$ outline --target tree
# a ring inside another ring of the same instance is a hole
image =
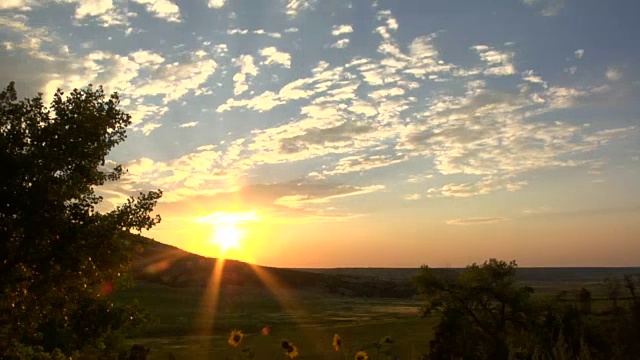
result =
[[[619,308],[618,302],[621,296],[623,288],[622,282],[617,278],[605,278],[605,284],[607,296],[611,302],[612,306],[612,311],[616,311],[620,309]]]
[[[580,311],[586,314],[590,314],[591,312],[591,303],[592,299],[591,292],[584,287],[582,287],[579,291],[578,296],[577,296],[580,307]]]
[[[509,359],[509,347],[514,335],[527,328],[529,314],[532,306],[530,299],[532,289],[528,287],[517,287],[515,281],[516,263],[492,259],[480,265],[473,264],[460,272],[448,271],[438,274],[427,266],[423,266],[421,274],[413,279],[419,291],[428,298],[422,314],[427,315],[436,311],[441,313],[441,319],[436,329],[435,338],[432,342],[429,357],[433,359],[450,359],[454,358],[477,359]]]
[[[96,194],[96,188],[110,181],[117,181],[125,173],[121,166],[107,168],[105,158],[113,147],[125,140],[127,127],[131,124],[130,116],[119,109],[119,98],[116,92],[107,99],[101,86],[74,90],[64,98],[61,89],[56,92],[49,108],[45,107],[41,94],[31,99],[18,100],[13,81],[0,95],[0,162],[3,174],[0,180],[0,337],[0,358],[31,358],[31,353],[72,355],[97,351],[103,354],[108,341],[120,330],[136,325],[141,319],[136,309],[120,308],[109,302],[99,290],[123,277],[135,254],[145,243],[140,231],[151,229],[161,218],[150,214],[162,194],[160,190],[143,193],[110,211],[100,212],[96,208],[104,199]]]

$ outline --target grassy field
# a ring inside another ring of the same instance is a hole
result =
[[[240,351],[226,344],[229,333],[232,329],[241,329],[246,335],[241,345],[252,348],[256,359],[285,359],[280,343],[286,339],[296,345],[300,351],[300,359],[342,359],[346,356],[351,359],[356,351],[369,346],[368,352],[374,356],[376,352],[370,345],[386,336],[390,336],[395,342],[387,346],[387,350],[402,359],[415,359],[427,351],[435,318],[421,319],[418,315],[420,302],[412,300],[344,298],[311,291],[279,294],[284,300],[266,290],[234,287],[229,287],[221,291],[216,312],[207,304],[203,290],[195,288],[173,288],[160,285],[141,282],[134,288],[115,293],[115,300],[128,303],[137,299],[156,319],[156,323],[138,338],[131,340],[151,348],[150,359],[185,359],[216,359],[235,358]],[[336,353],[331,344],[334,333],[340,334],[344,343],[343,351]],[[266,327],[271,328],[270,335],[262,335],[261,330]],[[211,319],[214,314],[215,318],[212,325]]]
[[[414,299],[415,290],[408,277],[418,274],[419,269],[364,268],[324,269],[300,269],[256,268],[245,263],[230,261],[225,262],[217,304],[204,289],[209,280],[217,260],[202,257],[159,243],[147,248],[137,263],[135,275],[140,280],[135,288],[115,292],[112,296],[116,301],[126,303],[137,301],[156,319],[155,323],[131,341],[151,348],[150,359],[214,359],[239,358],[240,350],[226,343],[231,330],[238,329],[246,334],[241,347],[250,347],[257,359],[285,359],[280,342],[288,339],[300,349],[300,359],[352,359],[357,351],[366,348],[372,359],[387,359],[387,356],[376,356],[376,350],[371,345],[387,335],[395,341],[386,348],[400,359],[416,359],[427,352],[437,318],[419,318],[419,312],[422,302]],[[640,272],[638,268],[520,268],[517,274],[518,283],[534,287],[536,299],[551,297],[566,291],[565,301],[575,301],[578,290],[582,287],[589,289],[593,296],[592,309],[597,312],[606,311],[610,306],[603,283],[605,277],[620,277],[624,274]],[[335,352],[331,343],[336,332],[342,337],[344,346],[342,352]],[[259,273],[277,281],[275,292],[263,285]],[[261,334],[265,326],[271,330],[268,335]]]

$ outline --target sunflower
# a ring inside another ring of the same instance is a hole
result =
[[[298,348],[291,343],[285,340],[286,341],[283,341],[281,345],[282,347],[285,351],[285,355],[292,359],[293,359],[299,356],[299,353]]]
[[[368,354],[364,351],[358,351],[355,356],[355,360],[369,360]]]
[[[240,343],[242,341],[244,334],[239,330],[234,330],[236,329],[232,330],[229,337],[228,342],[231,346],[237,347]]]
[[[333,343],[332,341],[333,346],[337,352],[338,351],[341,349],[342,342],[340,336],[337,334],[335,334],[333,338]]]

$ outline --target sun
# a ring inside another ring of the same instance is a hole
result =
[[[240,240],[244,235],[242,231],[235,226],[235,224],[216,224],[215,231],[212,241],[220,246],[223,253],[227,252],[229,249],[233,249],[240,250]]]

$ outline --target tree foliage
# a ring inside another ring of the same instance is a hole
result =
[[[100,289],[111,286],[123,277],[135,254],[144,243],[140,231],[152,228],[161,218],[150,214],[162,194],[160,190],[143,193],[110,211],[97,210],[103,199],[95,193],[97,187],[118,179],[125,173],[121,166],[107,167],[105,158],[113,147],[125,140],[127,127],[131,124],[130,116],[119,109],[119,98],[116,92],[107,99],[102,88],[89,87],[73,91],[65,97],[61,90],[57,91],[50,106],[45,106],[41,94],[31,99],[19,100],[12,82],[0,95],[0,161],[3,171],[0,184],[0,340],[0,358],[22,357],[28,347],[47,354],[61,353],[67,355],[90,348],[99,349],[106,347],[105,341],[120,330],[137,324],[139,312],[135,309],[118,308],[106,299]]]
[[[624,283],[618,279],[607,279],[606,284],[606,293],[612,308],[604,313],[594,313],[591,308],[592,294],[583,287],[576,295],[575,300],[570,300],[563,294],[547,299],[534,299],[532,288],[517,285],[516,279],[517,264],[492,259],[480,265],[474,264],[461,271],[449,270],[435,270],[424,265],[421,273],[412,280],[427,300],[423,312],[424,316],[436,313],[440,316],[430,348],[428,359],[538,359],[542,360],[563,359],[640,359],[640,302],[635,291],[640,284],[640,277],[624,276]],[[624,290],[630,295],[623,306],[621,301]]]
[[[424,316],[436,311],[442,312],[442,319],[436,330],[436,335],[432,345],[432,358],[441,359],[459,358],[480,359],[507,359],[509,334],[526,328],[531,306],[529,299],[532,289],[527,287],[516,287],[515,282],[515,262],[508,263],[492,259],[481,265],[474,264],[467,267],[465,271],[455,273],[451,271],[440,276],[427,266],[422,267],[422,273],[413,279],[420,292],[427,295],[428,302],[423,310]],[[480,341],[470,342],[470,338]]]

